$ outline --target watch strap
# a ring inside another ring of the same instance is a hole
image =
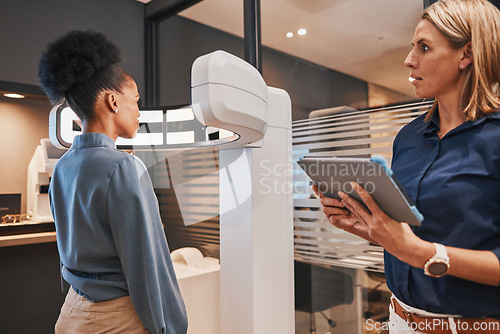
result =
[[[433,243],[435,247],[436,251],[435,257],[438,259],[443,259],[441,260],[449,261],[449,258],[447,253],[446,248],[444,245],[436,243]]]

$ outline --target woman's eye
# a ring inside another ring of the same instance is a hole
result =
[[[429,47],[427,45],[423,44],[422,43],[422,48],[423,52],[425,52],[429,50]]]

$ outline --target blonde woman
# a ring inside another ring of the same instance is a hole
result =
[[[500,11],[486,0],[441,0],[426,9],[415,31],[411,51],[403,64],[410,69],[410,80],[418,97],[436,99],[429,112],[414,120],[400,131],[394,142],[392,170],[424,217],[421,227],[412,228],[405,223],[395,221],[382,212],[369,195],[357,184],[352,185],[367,204],[368,210],[346,194],[341,194],[342,201],[322,196],[323,211],[333,225],[362,237],[385,248],[385,269],[388,286],[393,294],[388,328],[391,333],[500,333],[500,112]]]

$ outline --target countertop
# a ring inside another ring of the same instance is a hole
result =
[[[30,223],[16,224],[0,224],[0,247],[4,247],[24,245],[43,243],[52,242],[56,242],[56,236],[55,227],[53,222],[28,222]]]

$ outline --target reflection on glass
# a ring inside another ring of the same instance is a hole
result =
[[[167,122],[176,122],[183,121],[194,120],[194,114],[192,109],[190,108],[183,108],[185,109],[181,109],[167,110],[166,117],[167,115]]]
[[[60,131],[61,139],[67,143],[72,143],[74,138],[78,135],[81,134],[81,130],[80,125],[81,124],[80,120],[70,107],[65,107],[60,114],[60,124],[61,122]]]
[[[137,134],[135,138],[131,139],[119,138],[115,141],[117,145],[163,145],[163,110],[159,109],[160,110],[141,110],[139,119],[140,127]]]
[[[181,144],[194,143],[195,139],[195,132],[193,131],[184,131],[180,132],[167,132],[166,136],[168,145],[175,144]]]
[[[413,88],[408,82],[408,70],[404,68],[403,61],[409,51],[414,30],[422,10],[422,0],[391,0],[377,1],[355,0],[274,0],[261,2],[261,11],[264,78],[269,85],[287,90],[292,99],[294,120],[306,119],[311,111],[346,105],[359,110],[414,99]],[[387,310],[386,285],[372,279],[363,269],[372,258],[377,264],[377,271],[383,271],[382,252],[371,245],[347,259],[346,253],[358,250],[358,242],[333,229],[324,222],[318,223],[324,216],[320,210],[299,210],[308,207],[314,199],[306,192],[294,195],[296,258],[303,250],[324,259],[323,268],[313,270],[325,271],[324,275],[332,275],[331,270],[337,271],[338,281],[321,278],[316,280],[318,297],[325,297],[330,289],[340,288],[331,296],[344,301],[341,305],[312,308],[325,313],[296,313],[297,333],[310,333],[314,318],[317,332],[354,333],[367,333],[363,327],[368,316],[383,322]],[[218,222],[216,202],[219,195],[218,181],[219,175],[216,148],[187,150],[174,156],[159,158],[153,169],[158,172],[154,182],[164,186],[156,188],[170,243],[175,246],[218,244]],[[170,103],[188,100],[190,61],[214,46],[243,57],[243,1],[212,0],[199,2],[171,20],[166,20],[159,29],[162,40],[176,43],[182,57],[175,58],[167,47],[166,41],[160,48],[163,72],[160,77],[161,99]],[[298,145],[301,140],[307,145],[316,137],[343,135],[332,129],[319,129],[307,133],[314,138],[294,136],[294,152],[303,155]],[[225,136],[223,132],[207,128],[205,140],[216,140]],[[310,244],[316,229],[322,232],[330,231],[332,235],[317,238],[318,247]],[[225,167],[220,172],[220,177],[231,177],[235,171]],[[176,89],[180,86],[178,77],[174,77],[169,73],[179,73],[185,88]],[[301,180],[300,187],[309,189],[308,180]],[[314,286],[306,284],[302,292],[315,290]],[[307,29],[307,35],[297,35],[300,28]],[[336,328],[332,330],[327,318],[336,322]],[[169,131],[187,131],[181,125]],[[301,258],[305,262],[315,262],[310,256]],[[189,226],[184,226],[185,221],[200,222]],[[338,254],[327,252],[327,248],[333,248]],[[385,137],[386,129],[378,129]],[[342,241],[335,246],[332,239]],[[325,138],[320,145],[329,145]],[[366,116],[366,122],[375,120]],[[317,302],[318,298],[311,298],[311,302]],[[234,204],[241,199],[234,197]],[[362,140],[369,139],[365,133]]]

